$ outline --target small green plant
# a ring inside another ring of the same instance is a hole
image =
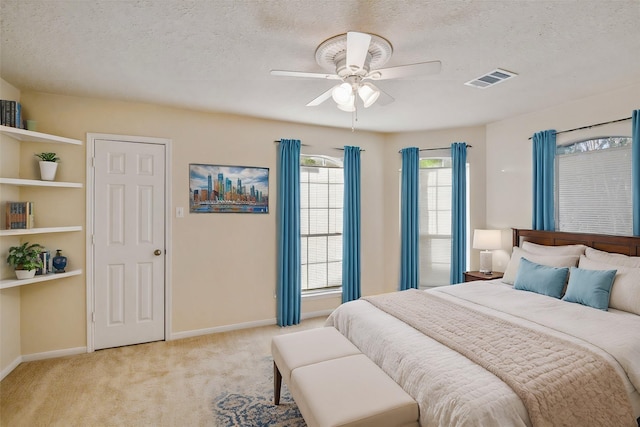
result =
[[[42,261],[39,256],[40,252],[45,248],[38,244],[30,244],[26,242],[19,246],[14,246],[9,248],[9,254],[7,258],[7,263],[12,266],[17,270],[31,270],[42,267]]]
[[[36,153],[35,156],[39,158],[42,161],[53,162],[57,162],[60,160],[56,155],[56,153],[48,152],[44,152],[42,153]]]

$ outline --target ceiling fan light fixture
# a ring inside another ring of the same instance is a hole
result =
[[[338,105],[342,105],[349,104],[351,99],[353,96],[353,89],[351,84],[345,82],[337,86],[335,86],[332,92],[332,97]]]
[[[353,95],[350,103],[342,104],[337,104],[338,109],[339,109],[346,112],[354,112],[355,110],[355,98]]]
[[[367,108],[375,103],[380,95],[380,91],[377,87],[370,83],[363,83],[358,89],[358,94],[364,104],[364,107]]]
[[[315,53],[316,62],[332,74],[299,71],[271,70],[271,74],[275,76],[312,78],[319,79],[341,80],[342,82],[326,90],[321,94],[305,105],[310,106],[317,106],[332,98],[341,110],[351,112],[357,111],[356,97],[360,98],[365,108],[370,107],[380,99],[379,105],[386,105],[394,101],[392,97],[379,89],[369,81],[397,79],[415,76],[430,75],[439,73],[441,69],[441,61],[422,62],[385,68],[381,68],[391,57],[393,49],[388,40],[374,34],[349,31],[348,33],[337,35],[326,40],[319,45]]]

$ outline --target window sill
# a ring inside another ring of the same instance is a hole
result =
[[[342,295],[342,289],[332,289],[330,290],[324,290],[316,291],[318,290],[310,291],[303,291],[301,296],[303,300],[307,300],[326,299],[331,298]]]

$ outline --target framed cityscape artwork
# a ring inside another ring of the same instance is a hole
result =
[[[202,164],[189,164],[190,213],[269,213],[269,169],[261,167],[233,166]]]

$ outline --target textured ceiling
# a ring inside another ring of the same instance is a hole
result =
[[[359,110],[356,128],[384,132],[436,129],[483,124],[640,82],[640,0],[483,1],[315,0],[236,0],[60,1],[0,0],[1,14],[0,76],[22,90],[147,102],[210,111],[228,112],[265,118],[348,128],[353,124],[351,114],[338,110],[331,100],[313,108],[304,105],[333,85],[335,81],[270,77],[270,69],[323,72],[314,59],[315,48],[327,38],[353,30],[378,34],[391,42],[395,52],[385,67],[432,60],[442,60],[442,71],[438,76],[378,82],[378,86],[397,100],[391,104]],[[485,90],[463,85],[467,81],[499,67],[518,73],[518,77]]]

